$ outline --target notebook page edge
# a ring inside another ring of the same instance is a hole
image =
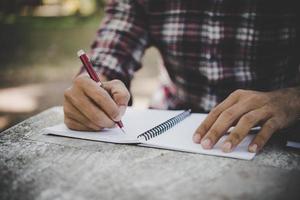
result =
[[[245,160],[252,160],[255,156],[257,154],[253,153],[246,153],[246,155],[241,155],[241,152],[227,153],[219,153],[216,151],[206,152],[208,151],[200,151],[202,150],[197,151],[181,148],[166,146],[162,146],[149,143],[139,143],[138,146],[140,146],[152,148],[163,149],[167,150],[183,152],[199,154],[211,156],[214,156],[227,158],[231,158]]]
[[[50,135],[66,137],[75,139],[79,139],[93,141],[98,141],[111,143],[120,144],[136,144],[140,142],[135,138],[128,138],[124,139],[108,137],[104,137],[100,135],[101,133],[99,132],[99,137],[96,136],[98,135],[92,136],[90,134],[91,132],[73,131],[69,129],[57,129],[60,128],[65,125],[62,123],[57,125],[45,128],[42,130],[42,134],[46,135]],[[98,132],[93,132],[93,135],[97,133]]]

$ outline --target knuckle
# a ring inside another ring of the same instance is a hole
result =
[[[69,88],[65,90],[64,93],[64,97],[65,99],[69,99],[71,95],[71,89]]]
[[[80,77],[76,77],[73,81],[74,85],[79,86],[77,85],[81,85],[84,79],[82,76],[78,76]]]
[[[119,93],[118,94],[119,98],[126,99],[127,99],[128,94],[126,90],[123,90]]]
[[[264,101],[264,96],[263,96],[259,94],[252,94],[249,99],[250,103],[260,103]]]
[[[95,82],[93,80],[86,76],[80,76],[76,78],[75,78],[73,82],[73,83],[76,89],[77,88],[82,88],[95,87],[93,86],[98,84],[90,84]]]
[[[265,106],[264,111],[265,115],[268,116],[272,116],[273,114],[273,109],[271,107],[267,106]]]
[[[123,82],[117,79],[114,79],[110,81],[112,83],[110,84],[118,85],[122,85],[123,86],[124,85]]]
[[[245,115],[241,118],[242,122],[246,124],[253,124],[255,122],[256,116],[254,116],[254,114],[250,112],[251,113],[249,113]]]
[[[246,90],[242,89],[238,89],[236,90],[232,93],[234,97],[235,95],[236,97],[244,95],[246,92]]]
[[[219,131],[215,128],[213,128],[209,130],[209,135],[218,135]]]
[[[219,112],[219,108],[216,107],[212,109],[209,114],[213,117],[217,117],[218,116],[220,111]]]
[[[95,104],[99,106],[101,108],[102,103],[105,102],[108,97],[108,95],[104,94],[106,93],[101,90],[99,90],[99,92],[94,93],[92,97]]]
[[[265,124],[265,128],[272,131],[276,130],[278,127],[278,125],[276,121],[274,120],[272,120],[270,121]]]
[[[64,100],[68,102],[77,102],[77,101],[76,94],[78,98],[78,93],[74,92],[70,87],[69,89],[65,90],[64,95]]]
[[[223,115],[224,118],[230,120],[231,122],[234,118],[235,114],[234,110],[230,109],[229,109],[225,111],[224,111],[222,115]]]
[[[114,80],[116,83],[117,86],[118,84],[121,89],[120,92],[120,97],[121,95],[123,99],[124,98],[129,101],[130,97],[130,94],[127,88],[123,82],[119,80]]]
[[[118,103],[122,105],[127,105],[130,98],[131,97],[128,97],[127,93],[118,93],[120,94],[115,94],[114,96],[114,100]]]
[[[113,79],[109,81],[114,84],[118,83],[119,80],[117,79]]]

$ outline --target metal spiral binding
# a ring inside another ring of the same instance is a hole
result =
[[[136,138],[144,137],[144,138],[146,141],[150,139],[159,135],[168,130],[183,120],[191,114],[191,109],[189,109],[178,115],[164,122],[159,125],[158,125],[151,129],[137,136],[139,137]]]

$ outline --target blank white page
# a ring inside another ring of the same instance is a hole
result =
[[[60,124],[55,126],[46,128],[44,131],[47,134],[76,138],[89,140],[109,142],[116,143],[138,143],[137,136],[171,118],[177,115],[183,111],[171,111],[148,109],[136,109],[129,107],[126,112],[122,119],[124,125],[124,129],[126,133],[123,133],[118,127],[109,129],[104,129],[98,132],[76,131],[68,129],[64,124]]]
[[[156,137],[153,138],[147,141],[143,142],[142,146],[148,146],[166,149],[197,153],[219,156],[236,158],[240,159],[251,160],[256,154],[248,152],[248,146],[254,136],[249,134],[242,142],[234,151],[230,153],[226,153],[222,152],[221,147],[226,136],[223,136],[213,149],[209,150],[203,149],[200,144],[195,144],[192,139],[194,133],[197,128],[207,115],[205,114],[193,114],[187,118],[179,123],[174,127]]]

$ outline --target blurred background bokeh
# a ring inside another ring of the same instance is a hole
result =
[[[88,51],[104,14],[105,0],[1,0],[0,3],[0,132],[13,125],[52,106],[62,105],[63,99],[63,91],[70,86],[72,79],[79,70],[80,62],[76,55],[77,50],[82,48]],[[137,72],[132,85],[132,91],[134,98],[133,105],[137,107],[147,107],[151,95],[157,86],[158,64],[159,53],[154,48],[150,48],[146,53],[143,59],[143,68]]]

